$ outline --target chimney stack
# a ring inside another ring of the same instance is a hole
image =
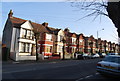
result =
[[[13,11],[11,9],[8,15],[8,18],[11,18],[13,14]]]
[[[48,23],[45,22],[41,24],[44,25],[42,26],[48,27]]]

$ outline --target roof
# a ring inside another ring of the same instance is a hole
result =
[[[85,38],[85,36],[81,33],[82,34],[77,34],[77,37],[79,38],[83,37],[81,38]]]
[[[27,20],[22,19],[15,17],[11,17],[10,19],[13,25],[13,27],[20,27],[20,25],[21,25],[27,21]]]
[[[54,34],[56,34],[56,36],[61,29],[56,29],[55,31],[54,29]]]
[[[69,33],[70,38],[71,37],[75,37],[76,38],[77,37],[76,33]]]
[[[53,34],[56,30],[59,30],[54,28],[48,27],[43,26],[45,25],[40,24],[30,21],[31,25],[33,26],[33,30],[35,33],[44,32]],[[15,27],[20,28],[21,25],[27,21],[29,20],[25,20],[20,18],[15,17],[11,17],[10,20],[12,23],[14,28]],[[57,31],[56,33],[58,33]]]

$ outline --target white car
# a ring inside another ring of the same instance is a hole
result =
[[[105,53],[101,53],[103,54],[101,55],[105,57],[107,55]]]
[[[119,53],[110,53],[107,55],[119,55]]]
[[[97,70],[100,74],[109,75],[119,76],[120,78],[120,56],[118,55],[109,55],[105,57],[102,61],[98,62],[97,66]]]
[[[88,54],[84,53],[82,56],[85,58],[83,59],[88,59]]]
[[[99,58],[101,56],[99,54],[96,54],[92,55],[92,58]]]

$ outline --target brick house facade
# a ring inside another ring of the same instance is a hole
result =
[[[29,20],[25,20],[20,18],[14,17],[13,14],[12,9],[8,15],[8,18],[4,28],[3,33],[2,43],[6,45],[6,47],[10,49],[9,53],[10,58],[17,61],[20,60],[36,60],[36,53],[41,54],[46,58],[47,57],[49,57],[58,56],[62,58],[63,54],[63,46],[64,46],[63,42],[63,38],[65,38],[65,54],[74,54],[75,52],[88,53],[86,54],[95,53],[110,52],[108,53],[114,52],[116,53],[120,51],[120,49],[119,45],[114,43],[108,42],[105,40],[101,40],[100,38],[96,39],[91,35],[90,37],[85,36],[82,34],[71,33],[69,29],[67,28],[64,29],[64,30],[51,27],[48,26],[48,23],[45,22],[41,24],[36,23]]]
[[[84,36],[83,34],[79,34],[78,36],[77,34],[77,51],[80,52],[84,53],[84,47],[85,43]]]

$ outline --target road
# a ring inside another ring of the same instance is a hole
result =
[[[3,70],[2,77],[4,79],[33,79],[48,80],[52,79],[56,80],[60,79],[61,80],[67,80],[80,81],[86,79],[105,79],[105,78],[99,75],[100,74],[96,72],[96,66],[97,62],[101,60],[103,58],[98,58],[96,59],[80,60],[69,60],[55,61],[47,63],[27,63],[29,64],[25,63],[21,64],[20,63],[16,64],[12,63],[14,64],[4,65],[3,63],[2,70]]]

